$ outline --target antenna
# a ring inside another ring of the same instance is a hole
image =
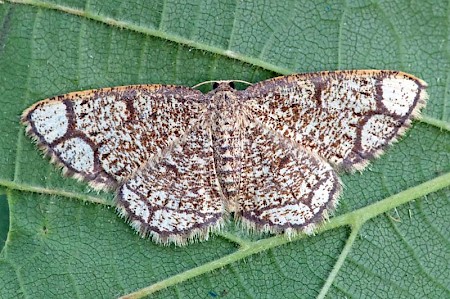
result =
[[[192,88],[196,88],[203,85],[210,83],[223,83],[236,82],[245,84],[249,85],[253,85],[254,84],[246,81],[240,80],[208,80],[210,81],[205,81],[197,84],[192,87]]]

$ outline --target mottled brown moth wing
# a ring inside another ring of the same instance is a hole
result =
[[[224,223],[223,216],[225,212],[224,201],[217,175],[214,162],[214,152],[212,144],[211,125],[202,120],[199,124],[158,158],[153,160],[144,167],[138,170],[135,175],[125,182],[121,187],[118,193],[117,205],[119,213],[128,219],[132,226],[143,236],[150,236],[156,243],[183,245],[188,241],[201,240],[207,239],[210,231],[218,231]]]
[[[162,150],[182,136],[205,110],[205,106],[201,103],[202,93],[187,87],[156,85],[132,85],[70,93],[40,101],[23,112],[22,121],[27,127],[27,131],[51,158],[53,162],[61,166],[66,174],[87,181],[93,187],[99,189],[113,188],[126,179],[155,155],[160,154]]]
[[[348,71],[322,72],[292,75],[271,79],[255,84],[244,91],[246,100],[245,106],[253,112],[255,117],[269,128],[290,139],[327,160],[334,165],[347,170],[362,170],[371,158],[379,156],[389,144],[397,140],[410,125],[411,119],[418,116],[428,97],[425,90],[426,86],[425,82],[411,75],[397,71],[355,70]]]
[[[299,232],[309,232],[336,206],[341,187],[339,179],[331,165],[350,170],[362,170],[370,158],[378,156],[391,143],[404,133],[427,99],[426,83],[416,77],[401,72],[368,70],[370,71],[342,71],[292,75],[260,82],[243,91],[237,91],[226,81],[219,82],[214,90],[205,95],[198,91],[187,87],[156,85],[140,85],[109,88],[71,93],[38,102],[23,112],[22,121],[27,127],[27,131],[56,163],[63,167],[65,173],[84,180],[97,189],[113,189],[117,191],[117,209],[142,236],[149,236],[157,243],[183,245],[190,241],[208,239],[209,232],[220,230],[228,213],[234,213],[237,220],[250,230],[277,233],[283,232],[290,236]]]
[[[249,121],[245,124],[244,153],[242,171],[242,181],[238,207],[235,216],[250,231],[277,233],[284,232],[289,237],[301,232],[311,233],[316,225],[328,216],[327,212],[336,206],[341,188],[340,180],[330,164],[315,154],[273,131],[263,125],[249,115]]]

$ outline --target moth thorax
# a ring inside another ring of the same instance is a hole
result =
[[[239,109],[240,103],[239,96],[239,92],[233,89],[229,89],[223,90],[220,89],[211,95],[210,102],[210,109],[222,112],[229,111],[236,112],[237,109]]]

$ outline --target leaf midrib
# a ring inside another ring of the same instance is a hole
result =
[[[319,234],[329,230],[344,226],[349,226],[351,230],[348,240],[333,269],[326,281],[318,298],[326,294],[333,281],[344,262],[356,238],[355,237],[363,225],[370,219],[408,202],[450,186],[450,172],[408,189],[367,206],[343,215],[333,218],[315,232]],[[147,287],[127,295],[121,298],[140,298],[174,285],[241,260],[249,256],[305,238],[307,235],[299,235],[291,239],[286,238],[284,235],[280,235],[256,241],[248,241],[235,237],[231,237],[226,233],[219,234],[224,238],[239,245],[239,249],[235,252],[221,258],[172,276]],[[26,184],[20,184],[4,180],[0,180],[0,184],[8,188],[24,191],[63,196],[64,197],[74,198],[93,203],[98,203],[110,206],[112,203],[104,199],[61,190],[37,187]]]
[[[386,198],[373,204],[334,218],[325,224],[316,231],[317,234],[343,226],[349,226],[352,231],[343,250],[340,255],[332,271],[326,281],[318,298],[325,295],[343,264],[354,243],[359,232],[362,227],[367,221],[400,205],[447,187],[450,185],[450,172]],[[133,293],[128,294],[122,298],[140,298],[206,273],[223,267],[252,255],[307,237],[303,234],[289,240],[283,235],[278,235],[273,237],[252,242],[245,242],[236,252],[218,259],[175,275]],[[227,238],[226,233],[221,236]]]

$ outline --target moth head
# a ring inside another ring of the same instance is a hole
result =
[[[235,86],[234,81],[215,81],[217,82],[213,82],[213,88],[214,90],[219,89],[227,90],[230,89],[235,89]]]

